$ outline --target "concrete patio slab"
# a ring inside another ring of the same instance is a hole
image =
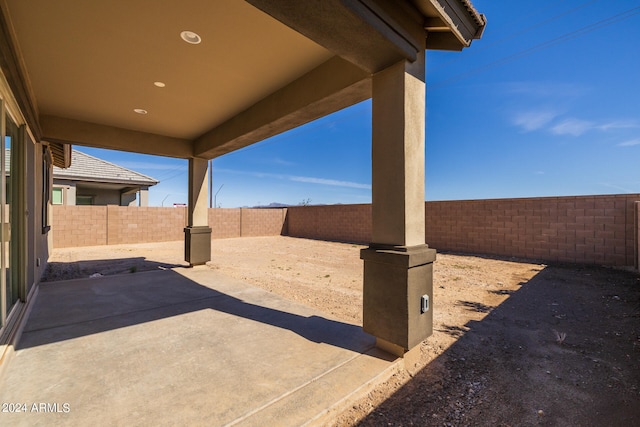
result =
[[[334,320],[321,313],[203,267],[196,267],[87,279],[43,283],[13,360],[0,381],[0,400],[9,412],[0,412],[0,424],[5,425],[139,425],[277,426],[323,425],[330,416],[400,368],[400,362],[374,348],[374,338],[362,332],[361,327]]]

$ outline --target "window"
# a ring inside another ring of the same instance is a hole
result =
[[[94,203],[94,197],[92,196],[79,195],[77,196],[76,197],[76,205],[93,205]]]
[[[62,205],[63,203],[63,189],[61,188],[53,188],[52,191],[52,204],[55,205]]]

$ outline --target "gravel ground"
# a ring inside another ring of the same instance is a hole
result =
[[[434,269],[434,335],[421,344],[421,358],[414,375],[399,372],[333,421],[333,426],[429,426],[509,426],[514,425],[621,426],[640,425],[640,276],[636,273],[608,268],[577,266],[549,266],[535,263],[439,253]],[[359,245],[308,240],[277,236],[213,240],[210,268],[315,308],[345,322],[362,324],[362,262],[359,258]],[[183,242],[60,249],[54,251],[45,279],[49,280],[135,272],[182,265]]]

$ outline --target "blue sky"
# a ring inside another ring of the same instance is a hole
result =
[[[640,1],[620,0],[525,0],[517,1],[473,0],[476,8],[487,16],[488,25],[482,39],[463,52],[427,52],[426,200],[444,200],[600,194],[640,193],[640,49]],[[367,101],[213,161],[213,187],[218,205],[225,207],[254,206],[277,202],[296,205],[309,198],[311,204],[364,203],[371,202],[371,101]],[[158,179],[162,182],[150,190],[150,204],[156,206],[187,202],[187,161],[86,148],[75,146],[80,150]]]

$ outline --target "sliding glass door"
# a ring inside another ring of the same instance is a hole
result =
[[[5,115],[5,145],[4,150],[5,158],[3,163],[5,180],[4,217],[3,226],[5,235],[3,239],[2,257],[5,281],[5,312],[7,316],[19,298],[19,279],[16,275],[16,268],[11,268],[19,263],[16,262],[19,255],[18,240],[19,234],[16,229],[17,223],[16,218],[19,213],[15,206],[15,197],[19,192],[20,181],[17,174],[21,169],[16,161],[16,153],[20,150],[17,146],[19,143],[18,128],[9,115]]]
[[[24,222],[21,216],[25,216],[25,210],[20,208],[24,203],[22,192],[24,185],[24,156],[22,155],[23,143],[20,129],[1,103],[1,112],[4,147],[0,154],[0,265],[1,269],[0,280],[0,312],[1,326],[5,326],[11,311],[19,301],[23,299],[21,282],[24,278],[20,274],[20,266],[23,261],[21,251],[24,242],[21,238]]]

